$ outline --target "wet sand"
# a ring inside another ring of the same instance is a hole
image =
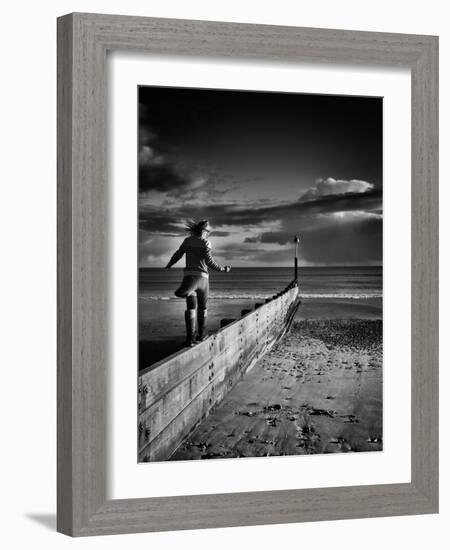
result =
[[[290,332],[245,375],[173,455],[172,460],[291,455],[375,451],[382,451],[382,321],[378,319],[321,319],[319,314],[315,319],[296,320]]]

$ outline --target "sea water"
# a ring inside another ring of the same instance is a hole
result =
[[[299,292],[302,302],[297,314],[298,319],[382,318],[382,267],[359,267],[300,267],[298,276]],[[138,310],[139,340],[139,367],[143,368],[152,364],[183,346],[184,336],[184,320],[185,300],[175,297],[174,290],[180,285],[184,271],[180,268],[165,269],[155,268],[140,268],[139,273],[139,306]],[[218,330],[221,318],[240,318],[242,309],[253,309],[256,302],[269,298],[283,289],[294,277],[294,269],[290,267],[253,267],[249,268],[233,268],[230,273],[211,272],[210,277],[210,292],[208,306],[208,327],[210,331]]]
[[[299,268],[299,285],[300,295],[309,298],[380,298],[382,294],[382,267],[307,267]],[[269,297],[283,289],[294,277],[294,268],[278,267],[255,267],[253,268],[233,268],[230,273],[211,272],[210,277],[210,300],[251,299],[257,300]],[[141,268],[139,272],[139,286],[141,300],[169,300],[177,299],[174,295],[174,291],[182,280],[183,270],[178,268],[167,269],[151,268]]]

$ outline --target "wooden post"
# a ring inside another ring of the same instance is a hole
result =
[[[294,274],[294,280],[297,281],[298,279],[298,248],[299,238],[297,235],[294,237],[295,249],[295,255]]]

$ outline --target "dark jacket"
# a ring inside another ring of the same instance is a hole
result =
[[[211,244],[209,240],[194,236],[190,236],[185,239],[178,250],[172,256],[167,266],[170,267],[181,259],[184,253],[186,256],[186,266],[184,270],[184,275],[198,275],[208,277],[209,273],[208,268],[221,272],[225,271],[225,267],[218,264],[214,261],[211,255]]]

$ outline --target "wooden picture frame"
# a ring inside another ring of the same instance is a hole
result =
[[[57,530],[75,536],[251,525],[429,513],[438,512],[438,37],[366,32],[75,13],[58,18],[58,484]],[[412,309],[411,483],[117,500],[107,500],[106,443],[106,389],[108,299],[106,286],[108,237],[108,187],[106,171],[106,51],[123,49],[152,53],[203,55],[237,58],[396,66],[410,68],[412,87],[411,157],[412,161]]]

